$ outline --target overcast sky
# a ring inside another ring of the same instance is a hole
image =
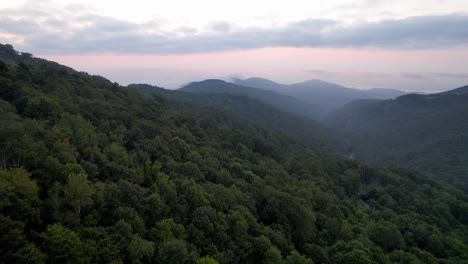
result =
[[[240,0],[233,1],[211,0],[184,1],[180,0],[153,1],[39,0],[1,0],[0,5],[0,42],[13,44],[17,50],[30,52],[39,57],[44,57],[93,74],[99,74],[123,84],[143,82],[170,88],[192,81],[208,78],[223,78],[260,76],[284,83],[300,82],[309,79],[321,79],[356,88],[372,88],[376,87],[426,91],[441,91],[468,84],[468,0],[393,0],[331,1],[291,0],[286,1]]]

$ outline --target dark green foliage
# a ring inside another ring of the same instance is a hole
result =
[[[187,248],[185,241],[176,239],[172,239],[165,242],[160,246],[156,256],[156,259],[162,263],[172,264],[187,263],[194,263],[193,259]]]
[[[435,181],[418,172],[367,166],[353,161],[323,157],[306,144],[228,113],[214,109],[155,99],[149,100],[137,93],[101,78],[49,66],[39,67],[35,63],[24,66],[8,64],[6,79],[16,89],[12,96],[1,97],[0,105],[0,263],[287,263],[462,263],[468,261],[468,197],[458,190]],[[39,116],[27,110],[31,102],[53,102],[55,110],[42,112]]]
[[[343,107],[328,118],[327,123],[345,142],[345,154],[355,159],[369,161],[380,164],[412,168],[429,173],[466,191],[468,190],[468,147],[468,103],[468,99],[467,86],[443,93],[425,95],[411,94],[402,96],[392,100],[361,100],[355,101]]]
[[[86,251],[85,246],[80,240],[80,237],[74,232],[60,225],[55,224],[48,226],[47,231],[43,235],[43,247],[45,252],[48,256],[47,263],[89,263],[89,256]]]
[[[204,256],[206,257],[203,257],[197,260],[196,264],[219,264],[219,262],[218,262],[214,259],[208,256]]]
[[[264,263],[267,264],[282,264],[283,262],[282,258],[281,253],[276,247],[273,246],[269,248],[265,255],[265,259]]]
[[[390,222],[385,221],[381,221],[374,224],[369,228],[369,238],[379,245],[383,250],[390,251],[404,247],[404,241],[402,236],[397,226],[396,226]]]
[[[148,85],[138,84],[134,84],[127,86],[132,89],[136,90],[149,97],[155,96],[159,96],[170,101],[182,102],[197,105],[215,107],[217,111],[221,110],[232,113],[261,126],[283,133],[294,139],[302,141],[324,150],[330,151],[340,148],[339,144],[335,144],[336,139],[316,122],[306,117],[302,114],[298,115],[291,114],[291,112],[278,106],[274,103],[264,99],[251,93],[253,88],[242,87],[240,90],[239,87],[223,89],[225,85],[229,86],[227,83],[221,82],[221,87],[211,87],[203,93],[198,93],[187,91],[184,89],[174,91]],[[251,134],[243,135],[247,139],[249,144],[244,144],[250,148],[254,148],[254,140],[260,140]],[[205,125],[212,125],[222,123],[223,119],[209,120]],[[269,151],[275,150],[274,145],[269,142],[262,147],[270,148]],[[265,91],[260,90],[260,94],[269,94],[273,92]],[[296,106],[298,102],[288,103]],[[239,137],[240,135],[232,134],[231,136]],[[281,102],[286,101],[285,100],[277,99]],[[192,107],[189,111],[195,111]],[[257,145],[257,149],[262,148]],[[300,112],[305,110],[296,110]]]

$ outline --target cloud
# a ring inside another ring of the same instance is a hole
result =
[[[339,29],[332,34],[325,36],[328,44],[351,46],[368,46],[398,48],[428,48],[447,47],[461,45],[466,45],[468,42],[468,15],[460,14],[454,14],[442,16],[427,16],[413,17],[397,20],[386,20],[375,22],[362,24],[352,27]]]
[[[401,76],[405,78],[414,79],[421,79],[419,80],[427,79],[427,77],[425,75],[416,73],[402,73]]]
[[[0,17],[0,30],[4,31],[5,32],[12,33],[20,35],[27,35],[34,34],[35,31],[38,30],[38,25],[32,22],[22,19],[15,20],[8,17],[4,16]]]
[[[338,47],[404,49],[444,48],[468,45],[468,14],[411,17],[403,19],[383,20],[375,22],[362,22],[358,24],[348,25],[338,20],[310,19],[298,21],[277,27],[263,28],[239,27],[227,22],[219,21],[210,23],[208,29],[199,29],[187,26],[169,29],[153,21],[138,23],[97,15],[83,7],[77,13],[70,8],[58,10],[39,10],[25,6],[21,9],[0,10],[0,35],[16,36],[21,42],[13,44],[19,49],[41,54],[85,54],[108,53],[137,54],[176,54],[199,53],[272,47]]]
[[[428,80],[443,79],[449,79],[468,80],[468,74],[460,73],[454,73],[434,72],[404,72],[400,74],[402,77],[410,79]]]
[[[217,32],[229,32],[233,27],[234,26],[229,23],[221,21],[216,21],[218,22],[213,22],[207,27],[210,29]]]
[[[332,72],[317,69],[313,69],[311,70],[306,70],[305,72],[312,74],[329,74]]]
[[[195,34],[199,31],[195,28],[191,27],[181,27],[175,30],[183,34],[187,35],[194,34]]]
[[[438,77],[444,78],[459,79],[467,79],[468,81],[468,74],[463,74],[445,73],[432,73],[433,76]]]

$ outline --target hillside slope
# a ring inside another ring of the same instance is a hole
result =
[[[214,108],[232,113],[251,122],[284,134],[298,141],[307,143],[324,153],[341,153],[340,144],[337,144],[339,139],[333,136],[325,127],[310,119],[292,114],[278,109],[268,104],[245,95],[225,93],[197,93],[169,90],[145,84],[132,84],[127,87],[136,90],[147,96],[152,96],[156,95],[171,101],[184,102],[193,105],[214,107]]]
[[[423,95],[412,94],[399,97],[395,100],[377,101],[356,101],[342,108],[333,114],[327,121],[328,125],[343,136],[348,143],[348,152],[358,159],[373,161],[383,164],[391,164],[420,169],[465,186],[468,181],[468,147],[468,101],[468,94],[461,92],[462,88],[438,94]]]
[[[416,172],[367,166],[357,162],[322,157],[307,145],[222,111],[163,100],[157,97],[150,101],[136,92],[101,78],[83,73],[63,71],[45,64],[38,66],[24,64],[10,65],[0,62],[0,246],[0,263],[286,263],[464,263],[468,258],[468,197],[459,191]]]

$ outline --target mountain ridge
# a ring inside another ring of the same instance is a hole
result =
[[[317,79],[309,80],[303,82],[295,83],[287,85],[278,83],[264,78],[256,77],[245,79],[233,79],[234,83],[262,89],[271,90],[303,100],[317,106],[320,111],[318,119],[322,119],[335,110],[353,100],[362,99],[388,99],[402,95],[407,93],[405,92],[393,89],[380,89],[376,88],[367,90],[363,90],[351,88]]]
[[[196,93],[217,93],[240,94],[248,96],[254,99],[260,100],[284,111],[311,118],[317,117],[317,110],[314,105],[313,105],[291,96],[280,94],[274,91],[239,85],[221,80],[217,79],[208,79],[198,82],[193,82],[176,90],[180,91]]]

